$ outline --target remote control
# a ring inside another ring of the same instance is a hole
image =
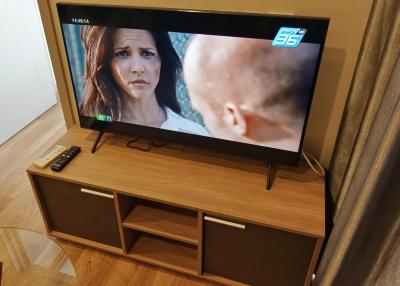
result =
[[[44,168],[48,166],[51,163],[61,154],[67,149],[67,147],[60,145],[55,145],[43,154],[37,159],[35,160],[33,164],[37,167],[40,168]]]
[[[76,155],[80,152],[81,148],[78,146],[71,146],[71,147],[64,151],[54,163],[52,164],[51,169],[54,171],[61,171]]]

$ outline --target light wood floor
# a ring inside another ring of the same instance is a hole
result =
[[[60,106],[56,105],[0,147],[0,227],[17,227],[35,231],[46,234],[45,227],[25,170],[31,163],[51,146],[66,130]],[[137,285],[155,285],[160,286],[177,285],[182,286],[191,285],[216,285],[202,280],[138,262],[62,240],[55,241],[66,251],[74,266],[80,285],[114,285],[118,286]]]

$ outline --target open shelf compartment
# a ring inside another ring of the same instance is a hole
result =
[[[171,239],[198,246],[198,225],[197,212],[177,207],[125,196],[121,196],[120,201],[120,205],[126,204],[130,205],[129,212],[121,213],[122,221],[122,226],[125,228],[133,229]]]
[[[197,247],[192,245],[165,238],[142,232],[130,229],[124,229],[125,236],[128,240],[127,243],[129,250],[127,254],[130,257],[142,261],[165,267],[171,269],[181,271],[190,274],[197,275]]]

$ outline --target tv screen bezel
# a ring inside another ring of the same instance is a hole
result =
[[[270,162],[292,165],[296,165],[300,157],[302,147],[320,65],[330,18],[245,13],[171,9],[132,7],[96,6],[84,4],[57,3],[60,29],[64,23],[73,23],[71,19],[88,19],[91,25],[97,25],[154,30],[160,29],[167,31],[210,34],[245,37],[268,38],[273,39],[280,27],[285,26],[307,28],[308,33],[303,37],[303,42],[318,42],[321,46],[317,61],[316,69],[306,113],[298,152],[279,149],[216,138],[197,135],[114,121],[110,123],[99,121],[94,118],[79,114],[75,88],[73,87],[76,112],[79,117],[80,127],[95,130],[122,134],[126,135],[189,145],[226,152],[234,154],[264,159]],[[125,18],[134,14],[139,15],[140,20],[130,21],[127,25]],[[62,33],[63,41],[63,52],[67,55],[64,33]],[[68,61],[69,78],[72,83],[71,67]],[[125,16],[114,18],[110,17],[114,13]],[[185,23],[184,29],[181,24]]]

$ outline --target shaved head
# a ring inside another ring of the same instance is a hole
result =
[[[271,112],[272,108],[283,108],[295,114],[303,113],[307,105],[309,93],[312,83],[312,77],[305,77],[304,74],[310,74],[314,72],[319,49],[317,45],[302,43],[299,47],[294,49],[272,47],[272,41],[268,40],[202,35],[196,35],[192,40],[185,58],[184,67],[184,75],[188,86],[192,88],[194,93],[202,95],[206,101],[208,96],[214,97],[216,91],[219,95],[213,99],[211,104],[221,104],[227,100],[231,100],[239,104],[243,103],[262,112]]]
[[[314,44],[302,43],[296,48],[273,47],[271,40],[205,35],[195,35],[190,41],[185,57],[183,67],[185,80],[193,106],[201,113],[208,129],[217,137],[243,142],[281,148],[296,151],[301,140],[301,134],[310,97],[319,51],[319,45]]]

